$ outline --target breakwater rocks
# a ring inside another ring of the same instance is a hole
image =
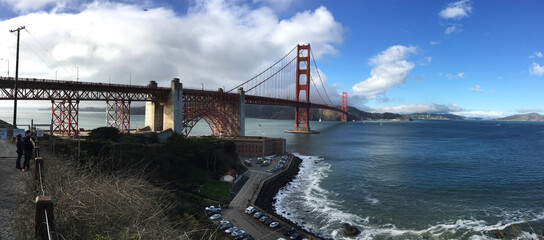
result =
[[[292,181],[299,171],[299,167],[302,161],[300,158],[293,156],[292,161],[287,169],[268,179],[264,182],[257,198],[255,202],[255,205],[266,211],[270,213],[274,213],[274,206],[273,208],[274,198],[280,189],[285,186]]]

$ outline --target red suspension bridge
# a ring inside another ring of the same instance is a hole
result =
[[[208,123],[214,135],[232,137],[245,135],[245,104],[276,105],[295,107],[295,122],[293,132],[311,133],[309,122],[309,109],[314,108],[334,110],[341,113],[343,122],[347,120],[347,94],[343,92],[340,107],[335,106],[329,97],[312,54],[310,45],[298,45],[279,60],[256,76],[229,90],[210,91],[191,89],[184,89],[178,79],[173,79],[170,88],[160,87],[152,80],[148,86],[143,86],[35,79],[0,78],[0,100],[49,100],[52,104],[52,117],[53,131],[58,134],[75,136],[79,133],[79,101],[107,101],[107,123],[123,132],[128,131],[130,127],[130,103],[135,102],[146,102],[145,125],[156,131],[170,128],[175,131],[188,136],[195,124],[203,119]],[[311,60],[313,60],[318,79],[312,78]]]

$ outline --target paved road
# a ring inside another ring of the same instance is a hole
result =
[[[266,170],[275,167],[278,163],[280,157],[276,157],[269,166],[263,167],[255,164],[251,167],[248,167],[248,171],[244,174],[249,177],[248,181],[246,183],[231,202],[228,209],[224,209],[222,213],[223,215],[223,219],[230,221],[235,226],[252,235],[256,240],[275,240],[281,237],[286,238],[282,233],[287,229],[283,226],[288,226],[275,219],[273,220],[280,222],[280,227],[273,229],[256,219],[251,215],[245,214],[244,211],[248,204],[253,205],[261,185],[265,180],[275,174],[266,172]],[[290,165],[293,159],[291,159],[286,167]],[[289,226],[287,228],[292,229]]]
[[[14,239],[14,234],[11,228],[12,221],[18,206],[17,203],[18,198],[24,188],[24,174],[26,174],[15,168],[15,160],[17,155],[15,151],[15,145],[7,140],[0,140],[0,218],[0,239]]]

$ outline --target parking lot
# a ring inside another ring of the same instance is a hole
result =
[[[248,180],[230,204],[228,209],[222,209],[222,220],[227,220],[234,226],[245,231],[255,239],[264,240],[276,240],[280,238],[290,239],[284,235],[284,231],[293,229],[289,226],[288,226],[272,216],[263,212],[263,216],[268,216],[274,221],[279,222],[279,227],[273,228],[265,224],[251,214],[245,213],[246,208],[254,203],[254,201],[263,182],[269,177],[288,167],[291,161],[289,160],[285,161],[284,167],[274,172],[270,170],[277,167],[283,156],[278,156],[270,159],[270,163],[265,166],[261,166],[261,162],[266,159],[263,158],[258,164],[259,159],[253,158],[251,166],[248,166],[248,170],[244,175],[249,176]],[[244,161],[249,158],[243,158],[240,160]],[[256,208],[255,212],[260,211],[260,209]]]

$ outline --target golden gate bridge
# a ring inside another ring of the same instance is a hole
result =
[[[343,92],[339,107],[332,102],[322,80],[309,44],[296,46],[279,60],[255,76],[227,91],[221,88],[217,91],[190,89],[184,89],[182,83],[175,77],[171,82],[171,87],[158,87],[156,82],[152,81],[146,86],[98,83],[74,81],[64,81],[29,78],[16,78],[4,77],[0,78],[0,100],[50,100],[52,105],[52,131],[58,135],[75,136],[79,134],[79,102],[84,101],[106,101],[107,124],[124,132],[130,130],[130,106],[132,102],[146,102],[145,125],[156,131],[169,129],[188,136],[196,123],[203,119],[207,122],[215,136],[237,137],[245,135],[245,104],[273,105],[290,106],[295,108],[295,123],[292,132],[299,133],[312,133],[309,123],[309,108],[325,109],[340,112],[342,121],[347,121],[347,93]],[[311,61],[312,59],[319,79],[314,81],[311,72]],[[310,89],[315,90],[315,94],[311,95]]]

